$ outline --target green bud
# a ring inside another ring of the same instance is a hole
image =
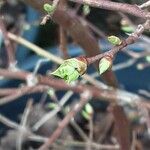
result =
[[[87,4],[83,5],[83,11],[84,15],[88,15],[90,13],[90,9],[89,5],[85,5]]]
[[[135,29],[133,28],[135,27],[129,26],[123,26],[122,25],[121,30],[128,33],[133,33]]]
[[[49,109],[55,109],[57,106],[57,104],[55,103],[49,103],[48,106]]]
[[[74,81],[78,79],[79,77],[80,76],[85,72],[87,68],[87,64],[86,63],[82,61],[77,59],[78,58],[74,58],[66,60],[65,60],[63,64],[61,64],[59,68],[57,70],[52,73],[51,74],[59,77],[63,79],[68,83],[71,83],[69,82]]]
[[[49,88],[47,91],[47,93],[50,97],[55,95],[55,90],[53,88]]]
[[[121,39],[116,36],[112,36],[114,35],[110,36],[109,35],[108,40],[109,42],[114,45],[119,45],[123,42],[120,40]]]
[[[88,114],[92,114],[93,113],[93,109],[91,105],[88,103],[85,105],[85,110]]]
[[[70,107],[68,106],[66,106],[63,110],[66,115],[70,110]]]
[[[150,63],[150,55],[148,56],[146,56],[146,61]]]
[[[90,120],[91,116],[90,114],[83,110],[82,111],[81,113],[82,115],[85,119]]]
[[[53,5],[51,5],[47,3],[46,2],[43,6],[43,9],[49,14],[53,13],[56,7]]]
[[[102,74],[111,67],[112,63],[111,59],[109,57],[109,59],[106,57],[105,57],[101,59],[99,63],[99,68],[100,76]]]

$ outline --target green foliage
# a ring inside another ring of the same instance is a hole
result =
[[[120,40],[121,39],[116,36],[112,36],[114,35],[110,36],[109,35],[108,40],[109,42],[114,45],[119,45],[123,42]]]
[[[99,63],[99,68],[100,76],[102,74],[111,67],[112,63],[111,61],[104,57],[104,58],[101,59]]]
[[[68,83],[71,83],[69,82],[73,81],[77,80],[79,76],[83,74],[86,70],[87,69],[87,65],[83,62],[78,60],[79,59],[73,58],[71,59],[65,60],[63,64],[61,64],[59,68],[55,71],[52,73],[51,74],[59,77],[63,79]]]

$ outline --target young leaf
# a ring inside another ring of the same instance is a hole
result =
[[[85,72],[87,68],[87,64],[84,62],[80,60],[82,59],[78,60],[77,58],[71,58],[73,59],[68,59],[64,61],[64,63],[60,65],[60,66],[57,70],[52,73],[51,74],[59,77],[63,79],[68,83],[71,83],[69,82],[73,81],[77,80],[79,76],[80,76]]]
[[[123,42],[120,40],[121,39],[116,36],[112,36],[114,35],[110,36],[109,35],[108,40],[109,42],[114,45],[119,45]]]

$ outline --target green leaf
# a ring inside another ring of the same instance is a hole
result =
[[[90,9],[89,5],[85,5],[87,4],[83,5],[83,11],[84,15],[88,15],[90,13]]]
[[[53,5],[51,5],[47,3],[46,2],[43,6],[43,8],[46,12],[50,14],[51,13],[53,13],[56,7]]]
[[[88,114],[92,114],[93,113],[93,109],[91,105],[89,104],[91,103],[87,103],[85,106],[85,110]]]
[[[100,76],[102,74],[111,67],[112,62],[104,57],[104,58],[101,59],[99,63],[99,68]]]
[[[67,83],[71,83],[71,81],[74,81],[78,79],[79,75],[79,74],[76,70],[69,76],[68,77],[66,81]]]
[[[109,42],[114,45],[119,45],[123,42],[120,40],[121,39],[116,36],[112,36],[114,35],[110,36],[109,35],[108,40]]]

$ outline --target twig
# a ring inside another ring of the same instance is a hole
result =
[[[64,30],[60,25],[59,30],[60,43],[59,47],[63,54],[64,59],[65,59],[69,58],[69,56],[67,52],[67,35],[65,30]]]
[[[76,114],[76,113],[80,111],[82,108],[88,101],[91,96],[91,95],[90,91],[86,91],[82,94],[80,102],[76,104],[75,105],[71,110],[60,123],[58,127],[54,132],[49,138],[39,149],[39,150],[43,150],[47,149],[50,145],[56,141],[56,140],[60,135],[63,130],[67,125],[70,121],[72,117],[73,118]]]
[[[150,0],[148,0],[148,1],[139,6],[139,8],[143,9],[149,7],[150,5]]]
[[[8,65],[7,63],[8,67],[9,67],[15,63],[16,63],[14,53],[13,47],[11,42],[10,41],[9,37],[8,37],[4,22],[3,21],[0,15],[0,30],[2,31],[4,39],[4,42],[7,53],[8,61]]]
[[[20,128],[18,127],[20,126],[16,123],[12,121],[4,116],[0,114],[0,122],[11,128],[16,129]]]
[[[18,139],[16,143],[16,146],[17,150],[21,150],[22,148],[22,143],[24,132],[26,128],[26,125],[28,117],[32,107],[32,100],[29,100],[27,103],[27,104],[22,117],[19,130]]]
[[[118,141],[120,145],[120,149],[123,150],[130,150],[131,146],[130,138],[131,140],[130,133],[130,125],[129,121],[126,116],[125,112],[124,112],[122,107],[117,105],[113,105],[115,106],[111,106],[111,113],[113,114],[115,123],[115,128],[117,135]]]
[[[104,100],[108,100],[106,101],[113,102],[117,97],[118,103],[129,103],[137,105],[141,105],[150,109],[150,105],[148,101],[147,103],[146,100],[144,98],[132,93],[118,89],[115,90],[110,87],[106,89],[98,88],[92,86],[79,84],[75,86],[72,86],[65,83],[64,81],[60,80],[57,79],[57,80],[50,77],[43,76],[41,75],[37,75],[38,81],[39,86],[40,84],[45,85],[43,88],[47,89],[46,88],[45,86],[49,86],[59,90],[70,90],[75,92],[76,93],[81,93],[86,90],[88,90],[92,93],[93,97],[101,98]],[[9,70],[4,69],[0,69],[0,76],[5,76],[5,78],[18,79],[22,80],[26,80],[26,78],[30,73],[22,71],[14,72],[13,72]],[[118,95],[114,95],[114,93],[116,94]]]
[[[146,19],[146,18],[150,18],[150,13],[148,13],[140,9],[138,6],[134,5],[127,4],[115,2],[103,0],[71,0],[69,1],[73,1],[78,3],[87,4],[91,6],[100,8],[110,10],[123,12],[139,17]]]
[[[123,41],[122,42],[120,45],[114,47],[110,50],[102,54],[99,54],[95,56],[87,58],[88,64],[94,63],[96,61],[100,59],[105,56],[110,56],[108,57],[113,58],[116,53],[117,53],[121,50],[128,45],[129,45],[135,42],[144,31],[146,29],[150,28],[150,22],[149,20],[143,25],[139,25],[135,32],[128,37],[128,38]]]
[[[48,52],[45,50],[26,40],[19,36],[17,36],[11,33],[8,33],[8,37],[12,40],[14,40],[14,41],[23,45],[33,51],[39,55],[52,61],[58,64],[59,64],[63,63],[63,59],[61,59],[61,58],[54,55],[49,52]],[[99,86],[100,85],[98,80],[96,80],[90,77],[89,75],[85,74],[81,77],[84,77],[82,78],[88,81],[92,84],[96,86]]]
[[[68,91],[62,98],[59,103],[59,104],[55,109],[51,111],[46,114],[40,119],[38,120],[40,121],[36,122],[36,124],[32,127],[34,131],[38,130],[43,124],[49,120],[58,113],[68,100],[70,97],[71,95],[72,97],[73,92],[72,91]]]
[[[79,20],[77,15],[71,9],[67,9],[67,12],[65,8],[58,7],[54,13],[52,17],[52,20],[61,26],[70,33],[71,36],[76,43],[83,48],[88,56],[93,56],[99,53],[100,51],[100,49],[98,43],[95,38],[84,24]],[[117,87],[117,80],[115,77],[115,76],[111,70],[109,70],[103,75],[102,76],[102,77],[106,82],[109,86],[110,85],[114,87]],[[25,0],[25,2],[42,12],[43,12],[43,7],[44,1],[37,2],[36,0]],[[98,67],[98,64],[95,64],[96,68]],[[94,52],[93,50],[94,48]]]

